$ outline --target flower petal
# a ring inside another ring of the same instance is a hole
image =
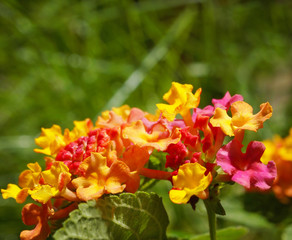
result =
[[[169,103],[169,105],[165,104],[157,104],[157,108],[159,109],[163,116],[167,118],[169,121],[173,121],[176,115],[179,113],[183,116],[183,118],[189,114],[189,109],[196,108],[199,104],[200,100],[201,88],[198,89],[195,94],[192,93],[193,87],[192,85],[188,84],[182,84],[175,82],[173,82],[171,87],[169,91],[165,94],[164,93],[163,99]]]
[[[246,189],[253,190],[253,189],[262,191],[266,190],[270,188],[276,176],[276,170],[275,163],[271,161],[266,165],[262,163],[260,159],[263,154],[265,147],[261,142],[254,141],[250,142],[246,149],[246,153],[241,153],[242,144],[236,140],[233,140],[224,146],[218,151],[216,161],[218,165],[222,168],[224,172],[231,176],[231,179],[245,187]]]
[[[173,143],[177,143],[180,139],[181,134],[177,128],[176,128],[172,130],[174,131],[170,132],[164,126],[160,126],[160,129],[158,127],[154,128],[152,132],[150,133],[147,132],[142,121],[140,119],[139,121],[132,123],[131,126],[124,128],[122,135],[123,135],[123,138],[131,140],[132,142],[140,147],[152,147],[158,150],[163,151],[171,144]],[[163,128],[164,128],[164,130],[160,130]]]
[[[69,173],[69,169],[64,163],[59,161],[54,161],[50,169],[42,172],[42,176],[45,184],[47,184],[53,187],[54,187],[60,191],[64,190],[71,179],[71,174]]]
[[[44,128],[40,129],[42,130],[40,137],[39,137],[35,139],[35,143],[43,149],[34,149],[35,152],[53,156],[54,155],[63,147],[67,144],[64,140],[64,137],[61,130],[61,127],[57,125],[54,125],[50,128]]]
[[[25,205],[22,210],[22,217],[24,224],[29,225],[36,225],[34,229],[30,230],[25,230],[21,232],[20,237],[21,240],[43,240],[47,238],[50,233],[51,232],[50,227],[48,224],[48,217],[47,210],[35,204],[30,203]]]
[[[206,191],[212,180],[212,176],[210,172],[205,176],[206,168],[202,166],[197,162],[195,163],[188,163],[181,165],[176,176],[173,176],[173,188],[170,192],[171,201],[173,200],[177,203],[187,203],[193,194],[201,198],[206,198],[208,195]],[[180,193],[176,192],[178,191],[183,191]]]
[[[13,198],[15,199],[17,203],[23,203],[26,199],[28,195],[28,188],[20,189],[17,185],[13,184],[8,184],[7,189],[1,189],[2,197],[5,199],[9,198]]]
[[[231,124],[231,120],[233,120],[228,116],[227,111],[221,108],[216,108],[214,114],[214,116],[210,119],[210,123],[214,126],[212,127],[220,127],[225,134],[229,136],[234,136],[234,131]]]

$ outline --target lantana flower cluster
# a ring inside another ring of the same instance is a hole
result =
[[[23,207],[22,214],[23,222],[28,225],[35,225],[35,229],[22,231],[20,239],[44,239],[49,235],[56,220],[66,218],[71,211],[76,208],[79,202],[100,198],[106,194],[117,194],[123,192],[135,192],[139,189],[141,177],[170,181],[172,186],[169,192],[169,196],[172,202],[178,204],[184,204],[189,202],[193,199],[207,199],[218,184],[226,182],[235,182],[250,190],[266,191],[270,189],[276,176],[276,169],[274,161],[260,161],[265,149],[264,143],[257,141],[252,141],[246,147],[246,151],[242,153],[244,135],[245,131],[256,131],[263,127],[263,123],[272,116],[272,108],[268,102],[261,104],[258,112],[253,114],[253,108],[243,100],[242,96],[237,94],[232,97],[228,91],[222,99],[213,99],[211,105],[199,108],[201,92],[200,88],[193,93],[193,85],[173,82],[171,88],[162,98],[168,103],[157,104],[157,114],[153,114],[125,105],[102,113],[94,124],[89,118],[82,121],[75,121],[73,130],[65,129],[63,132],[60,126],[54,125],[50,128],[42,128],[41,134],[35,141],[39,148],[34,151],[45,155],[45,166],[43,170],[37,162],[27,164],[28,169],[20,173],[18,185],[8,184],[7,189],[1,189],[3,198],[14,198],[17,203],[24,203],[29,196],[37,203],[28,203]],[[164,152],[166,156],[165,162],[165,169],[161,170],[152,169],[148,167],[149,157],[155,152]]]
[[[292,127],[289,132],[289,135],[283,138],[276,134],[273,139],[269,139],[264,141],[263,142],[267,149],[264,154],[262,158],[262,163],[266,163],[273,160],[276,164],[277,170],[277,176],[272,186],[272,189],[276,197],[283,203],[287,203],[291,202],[292,196]]]

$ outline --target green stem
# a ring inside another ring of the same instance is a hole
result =
[[[205,199],[207,200],[204,200],[205,207],[207,211],[209,227],[210,240],[216,240],[216,215],[214,211],[211,206],[211,200],[209,199]]]

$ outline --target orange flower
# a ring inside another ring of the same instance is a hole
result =
[[[276,136],[271,140],[266,140],[262,142],[266,145],[266,150],[261,160],[265,163],[271,160],[275,161],[277,169],[277,176],[272,187],[272,189],[276,196],[281,202],[286,203],[290,202],[290,198],[292,198],[292,129],[291,127],[289,134],[286,138],[281,138],[280,136]]]
[[[216,108],[214,115],[209,122],[215,127],[221,127],[222,130],[226,135],[233,136],[240,130],[250,130],[255,132],[259,129],[263,127],[263,122],[270,118],[273,110],[271,106],[268,102],[260,105],[260,110],[257,114],[253,115],[253,109],[250,105],[243,101],[238,101],[231,104],[231,109],[232,117],[228,117],[227,111],[221,108]]]
[[[131,192],[133,193],[137,191],[140,185],[140,172],[148,161],[150,155],[147,149],[148,148],[141,148],[136,145],[133,145],[125,151],[121,160],[129,167],[130,171],[129,178],[126,183],[126,191]]]
[[[150,133],[147,132],[142,121],[140,120],[136,122],[133,122],[130,127],[125,127],[122,133],[123,137],[123,138],[128,139],[132,142],[140,147],[147,147],[154,148],[161,151],[165,151],[170,144],[179,142],[181,136],[180,131],[176,128],[175,127],[171,133],[166,127],[165,127],[159,123],[158,123],[156,127],[154,127],[152,132]]]
[[[107,166],[106,156],[105,158],[99,153],[92,153],[90,157],[86,158],[80,165],[79,170],[84,173],[84,176],[76,178],[72,182],[76,190],[78,198],[84,201],[87,201],[91,199],[97,199],[104,194],[112,193],[114,194],[122,192],[126,187],[125,183],[129,176],[130,171],[128,166],[124,162],[117,160],[112,163],[110,167]]]

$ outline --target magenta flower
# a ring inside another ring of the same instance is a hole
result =
[[[263,143],[256,141],[250,142],[246,149],[246,153],[242,153],[240,149],[244,146],[237,140],[233,140],[224,146],[218,151],[217,156],[217,164],[222,168],[224,172],[231,176],[232,181],[236,182],[243,186],[249,190],[259,190],[264,191],[270,189],[276,176],[276,167],[274,162],[270,161],[267,165],[263,164],[260,160],[265,150],[265,147]]]
[[[212,104],[214,105],[214,109],[218,108],[217,107],[221,108],[225,110],[229,110],[230,107],[233,102],[239,101],[243,101],[243,97],[241,95],[237,94],[231,97],[230,92],[229,94],[228,90],[222,99],[212,99]]]

